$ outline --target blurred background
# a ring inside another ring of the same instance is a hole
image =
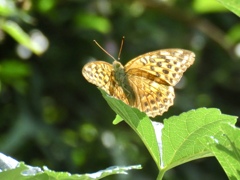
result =
[[[179,114],[185,111],[202,107],[213,107],[218,108],[225,114],[240,116],[240,98],[240,22],[239,18],[216,1],[212,0],[191,0],[187,1],[173,0],[47,0],[0,0],[0,151],[18,160],[33,166],[41,166],[46,165],[50,169],[57,171],[67,171],[71,173],[90,173],[116,165],[129,165],[142,164],[143,170],[130,170],[128,175],[117,175],[106,178],[122,180],[131,179],[138,179],[149,180],[156,179],[158,171],[150,155],[137,135],[123,122],[116,126],[111,123],[116,116],[102,97],[98,89],[84,79],[81,73],[82,67],[88,62],[94,60],[102,60],[110,62],[114,61],[94,44],[94,39],[115,57],[117,57],[122,36],[126,36],[120,61],[124,64],[136,56],[150,51],[167,48],[183,48],[195,52],[196,58],[194,65],[189,68],[176,88],[175,104],[161,117],[155,117],[155,121],[162,122],[164,118]],[[164,179],[169,180],[176,179],[193,180],[228,179],[215,158],[206,158],[177,167],[167,172]],[[29,48],[22,46],[19,42]]]

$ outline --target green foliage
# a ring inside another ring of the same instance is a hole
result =
[[[239,131],[232,136],[232,131],[228,127],[235,124],[237,120],[237,117],[222,114],[218,109],[210,108],[211,109],[202,108],[184,113],[178,116],[173,116],[167,119],[164,119],[164,125],[151,121],[146,115],[135,108],[132,108],[121,101],[111,97],[101,90],[103,96],[110,106],[120,117],[126,121],[142,140],[155,161],[159,169],[159,179],[161,179],[166,171],[174,167],[190,161],[219,154],[217,159],[226,158],[226,156],[219,147],[214,149],[208,148],[208,142],[203,143],[202,138],[216,139],[218,141],[212,141],[212,146],[219,146],[219,140],[224,136],[228,136],[228,144],[235,144],[235,138],[239,135]],[[238,147],[235,147],[232,152],[235,156],[236,160],[230,159],[227,161],[231,161],[225,169],[227,175],[231,167],[236,173],[239,163],[237,163],[239,151]],[[221,146],[226,148],[226,141],[222,144],[220,143]],[[231,176],[237,177],[233,172]],[[219,133],[219,129],[225,130]]]
[[[8,20],[9,21],[3,21],[0,25],[0,26],[2,29],[3,30],[13,37],[17,42],[30,49],[35,53],[37,54],[41,54],[41,49],[40,45],[33,41],[31,39],[29,35],[23,31],[21,27],[16,23]]]
[[[169,167],[174,167],[177,165],[182,164],[188,161],[210,156],[213,154],[207,150],[206,150],[205,146],[198,141],[203,137],[209,137],[213,136],[219,132],[219,128],[222,127],[222,123],[228,123],[234,125],[236,122],[237,117],[222,114],[218,109],[210,108],[209,109],[205,108],[201,108],[196,110],[192,110],[188,112],[180,114],[179,116],[174,116],[164,120],[163,139],[163,153],[167,154],[167,156],[163,156],[163,163],[166,168],[163,169],[169,169]]]
[[[150,120],[146,114],[141,112],[137,109],[135,108],[131,108],[127,105],[121,101],[109,96],[103,90],[99,90],[102,92],[103,96],[107,101],[109,105],[116,113],[117,114],[128,123],[131,128],[135,131],[142,140],[152,156],[157,165],[160,166],[160,155],[154,128]]]
[[[0,173],[0,179],[3,180],[15,179],[20,180],[31,180],[35,179],[42,180],[48,179],[67,180],[96,180],[101,179],[108,176],[118,174],[127,174],[126,170],[127,171],[134,169],[141,169],[141,165],[129,166],[120,167],[118,166],[110,167],[104,170],[99,171],[95,173],[87,174],[81,174],[83,175],[77,174],[72,174],[65,172],[57,172],[50,170],[46,167],[42,169],[38,167],[32,167],[16,161],[13,159],[0,154],[1,156],[0,161],[1,169],[4,163],[5,167],[12,167],[6,169]]]
[[[232,124],[227,124],[223,123],[222,126],[218,129],[220,130],[217,135],[206,137],[202,140],[202,144],[211,151],[218,160],[219,162],[230,179],[240,179],[240,141],[239,136],[240,138],[240,129],[231,125]]]
[[[240,8],[240,2],[237,0],[216,0],[219,2],[223,5],[228,9],[237,15],[240,16],[240,11],[239,6]]]
[[[32,21],[31,17],[27,15],[24,11],[19,10],[13,0],[2,0],[1,4],[0,5],[0,15],[2,15],[2,17],[0,17],[0,28],[11,36],[20,44],[24,46],[29,49],[36,54],[39,55],[43,53],[43,49],[42,49],[40,44],[32,39],[31,38],[29,34],[25,33],[25,32],[18,23],[7,19],[12,19],[12,17],[17,17],[27,21]]]
[[[94,15],[89,14],[85,14],[79,13],[77,17],[76,15],[75,23],[77,26],[78,27],[86,29],[90,29],[98,31],[102,33],[109,33],[111,29],[111,25],[108,19]]]
[[[119,121],[120,117],[126,121],[142,140],[158,166],[159,171],[159,175],[158,179],[162,179],[164,173],[174,167],[190,161],[215,155],[223,167],[226,173],[230,177],[238,177],[240,151],[239,140],[240,130],[232,126],[236,123],[236,117],[222,114],[218,109],[210,108],[212,109],[202,108],[184,113],[178,116],[173,116],[164,120],[164,125],[156,122],[152,122],[146,115],[135,108],[132,108],[121,101],[109,96],[101,89],[103,96],[110,106],[119,116],[113,121]],[[119,167],[109,168],[94,174],[80,175],[71,175],[68,173],[56,172],[46,169],[43,171],[38,168],[33,169],[23,164],[19,164],[17,168],[14,168],[4,172],[0,173],[0,179],[8,179],[12,177],[20,179],[29,179],[36,178],[43,179],[47,178],[68,179],[99,179],[114,174],[125,173],[126,170],[135,169],[139,169],[141,166]],[[33,173],[28,176],[28,172]],[[39,172],[33,172],[39,169]]]
[[[40,0],[36,2],[38,3],[37,8],[38,8],[40,12],[47,12],[51,10],[56,4],[56,0],[50,0],[46,1],[44,0]]]
[[[230,29],[229,33],[227,35],[226,39],[234,43],[236,43],[240,41],[240,34],[239,33],[240,29],[240,25],[238,24],[236,25]]]
[[[214,0],[194,0],[193,4],[193,8],[196,9],[194,10],[200,13],[205,13],[222,12],[227,11],[227,9],[222,5],[218,2]]]
[[[16,8],[14,2],[10,0],[11,1],[3,0],[2,0],[0,6],[0,15],[3,16],[7,16],[5,17],[10,16],[16,14],[17,9]]]
[[[0,63],[0,81],[1,81],[6,84],[10,85],[13,87],[18,91],[24,93],[26,89],[28,84],[27,85],[26,78],[29,77],[31,75],[31,71],[29,66],[26,64],[22,62],[15,60],[5,60]]]

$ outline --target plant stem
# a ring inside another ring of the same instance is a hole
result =
[[[162,180],[163,176],[165,172],[164,171],[160,171],[156,180]]]

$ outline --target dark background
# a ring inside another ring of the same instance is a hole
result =
[[[240,60],[238,56],[240,50],[238,45],[239,37],[238,33],[240,21],[238,17],[220,6],[204,4],[197,1],[152,1],[102,0],[97,1],[89,0],[28,0],[18,4],[19,10],[25,11],[34,19],[33,23],[24,22],[20,17],[9,17],[20,25],[29,35],[34,30],[43,33],[49,44],[48,49],[41,56],[33,55],[23,59],[16,51],[17,43],[8,35],[1,31],[2,37],[0,43],[0,81],[1,85],[0,94],[0,151],[32,166],[41,166],[46,165],[50,169],[57,171],[67,171],[71,173],[90,173],[116,165],[128,165],[141,164],[144,169],[130,171],[128,175],[119,175],[111,176],[105,179],[156,179],[158,172],[157,167],[141,141],[133,131],[123,122],[116,126],[111,123],[116,116],[102,97],[98,89],[83,78],[81,70],[84,65],[91,60],[103,60],[111,63],[113,60],[103,52],[93,43],[93,39],[97,40],[111,55],[117,57],[122,36],[126,36],[121,56],[121,62],[124,64],[131,59],[141,54],[151,51],[166,48],[183,48],[195,52],[196,58],[195,64],[187,70],[181,82],[177,85],[175,103],[162,117],[157,117],[153,120],[160,121],[173,115],[177,115],[185,111],[202,107],[212,107],[219,108],[222,113],[239,116],[240,98]],[[165,179],[171,179],[198,180],[227,179],[226,175],[215,158],[207,158],[182,165],[171,170],[165,175]]]

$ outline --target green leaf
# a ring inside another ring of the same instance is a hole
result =
[[[240,179],[240,129],[226,123],[227,124],[222,124],[221,128],[219,133],[214,136],[206,137],[202,140],[202,141],[208,149],[212,151],[212,152],[219,162],[230,179]]]
[[[200,13],[204,13],[221,12],[228,11],[225,7],[216,1],[214,0],[194,0],[193,3],[193,7],[196,12]]]
[[[3,83],[4,84],[8,84],[12,86],[17,90],[20,92],[25,92],[26,88],[28,85],[26,78],[30,76],[31,75],[31,71],[30,67],[25,63],[17,60],[7,59],[9,60],[5,60],[0,63],[0,79]]]
[[[124,120],[122,119],[118,114],[114,120],[113,119],[113,124],[116,125]]]
[[[178,116],[173,116],[168,119],[164,119],[163,138],[162,136],[163,145],[162,156],[163,158],[161,167],[163,170],[167,170],[184,163],[197,159],[210,156],[213,156],[212,152],[207,149],[204,144],[201,143],[199,139],[205,136],[213,136],[217,134],[219,130],[223,123],[236,124],[236,117],[228,115],[221,114],[220,110],[213,108],[208,109],[206,108],[199,108],[201,109],[194,110],[184,113]]]
[[[0,3],[0,15],[3,16],[8,16],[15,15],[17,10],[13,1],[9,0],[1,0]]]
[[[235,26],[232,26],[226,35],[226,40],[234,44],[237,44],[240,40],[240,32],[239,34],[240,30],[240,24],[236,24]]]
[[[21,78],[28,77],[31,73],[29,65],[25,63],[18,60],[12,59],[5,59],[7,60],[3,60],[0,64],[0,78],[9,79],[11,80]]]
[[[108,176],[118,174],[127,174],[126,170],[127,171],[134,169],[141,169],[141,166],[139,165],[136,165],[132,166],[113,166],[108,168],[104,170],[101,170],[95,173],[79,175],[78,174],[72,175],[70,173],[62,172],[56,172],[48,170],[44,172],[48,175],[48,179],[51,178],[57,179],[60,180],[78,180],[76,179],[83,180],[96,180],[101,179]]]
[[[202,137],[212,137],[218,134],[222,124],[228,123],[234,125],[236,122],[237,117],[223,114],[218,109],[212,108],[201,108],[180,114],[179,116],[173,116],[167,119],[164,119],[164,128],[161,123],[153,122],[142,112],[135,108],[132,108],[121,101],[114,98],[106,94],[106,92],[100,89],[103,96],[109,105],[121,118],[124,119],[139,136],[142,140],[152,156],[160,171],[158,179],[161,179],[166,171],[174,167],[190,161],[215,155],[201,141]]]
[[[20,26],[16,23],[12,21],[8,20],[6,21],[2,21],[0,24],[0,28],[1,28],[10,35],[20,44],[24,46],[29,49],[36,54],[39,55],[42,53],[42,49],[41,46],[34,41],[32,41],[28,34],[24,32]]]
[[[55,1],[57,0],[47,0],[49,1],[43,0],[39,0],[35,3],[37,3],[37,7],[39,10],[39,11],[43,12],[47,12],[53,9],[57,2]]]
[[[19,163],[15,160],[10,157],[0,154],[0,169],[4,169],[3,170],[0,174],[0,179],[3,180],[15,179],[20,180],[31,180],[35,179],[42,180],[50,179],[65,180],[93,180],[102,179],[102,178],[110,175],[119,174],[127,174],[126,170],[127,171],[134,169],[141,169],[141,165],[125,166],[116,166],[110,167],[104,170],[99,171],[95,173],[87,174],[71,174],[67,172],[57,172],[50,170],[49,169],[45,167],[42,169],[38,167],[34,167],[26,165],[23,162]]]
[[[104,91],[99,88],[103,96],[109,105],[115,112],[117,114],[128,123],[131,128],[135,131],[142,140],[145,145],[153,158],[158,167],[160,166],[160,154],[159,150],[156,136],[153,124],[152,123],[148,116],[144,113],[135,108],[132,108],[120,100],[114,98],[110,96]]]
[[[237,15],[240,16],[240,1],[238,0],[216,0],[219,2],[228,9]]]
[[[91,14],[85,14],[81,13],[76,17],[75,21],[76,25],[82,28],[88,29],[92,29],[98,31],[102,33],[106,33],[110,32],[111,28],[111,24],[108,19],[100,16],[98,16]]]

